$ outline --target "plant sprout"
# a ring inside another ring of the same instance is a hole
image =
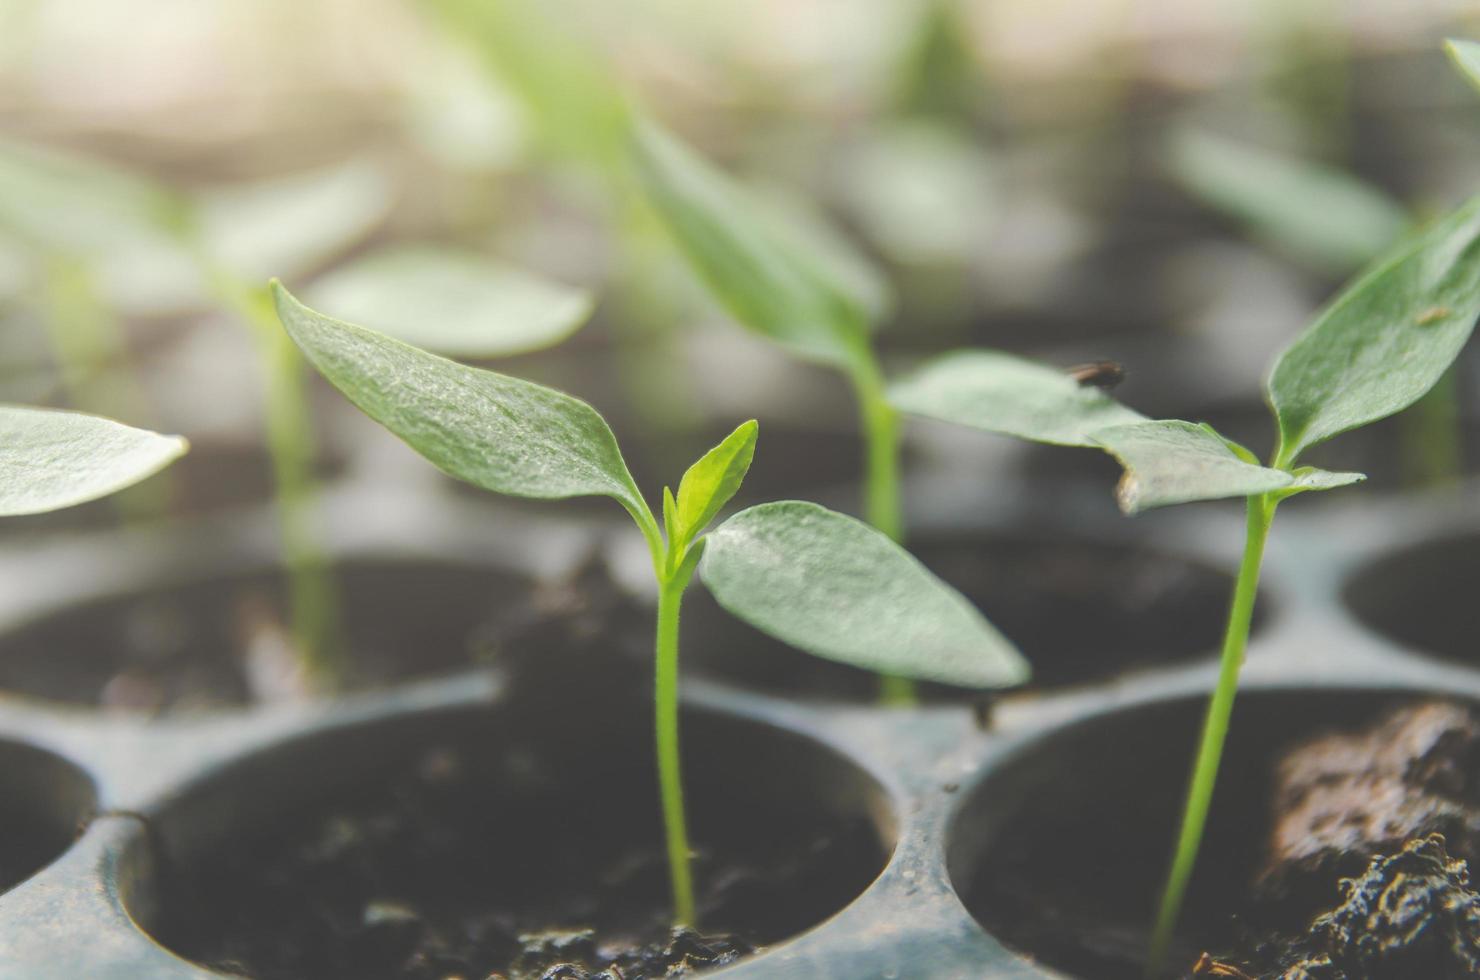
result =
[[[850,380],[856,399],[865,443],[864,510],[867,521],[896,542],[902,540],[898,416],[886,399],[883,369],[869,337],[891,302],[884,282],[865,262],[824,229],[795,215],[784,216],[748,195],[674,137],[647,121],[633,122],[633,161],[651,202],[696,273],[727,312],[742,325],[778,343],[799,357],[839,370]],[[883,677],[881,695],[888,704],[914,701],[913,685],[904,679]]]
[[[288,334],[316,368],[354,404],[448,474],[496,493],[529,498],[612,497],[627,511],[648,544],[657,591],[655,662],[655,745],[675,921],[692,925],[695,911],[680,767],[678,716],[679,616],[683,593],[697,571],[721,605],[743,620],[813,654],[874,670],[974,687],[1003,687],[1024,681],[1028,669],[1016,651],[972,606],[879,531],[812,503],[785,501],[752,507],[709,529],[743,481],[756,448],[757,423],[747,421],[690,467],[674,492],[664,489],[661,526],[635,485],[610,427],[594,409],[578,399],[533,383],[456,363],[370,330],[318,314],[275,284],[276,309]]]
[[[80,504],[112,494],[158,472],[185,453],[189,445],[183,438],[157,434],[93,415],[67,411],[0,404],[0,517],[43,513]]]
[[[281,329],[268,291],[256,283],[271,273],[314,268],[370,229],[387,207],[391,188],[380,169],[368,161],[200,193],[183,194],[116,167],[0,142],[0,224],[42,258],[53,330],[65,361],[92,371],[117,359],[124,345],[113,307],[158,313],[212,303],[246,325],[257,347],[266,383],[264,430],[273,474],[292,635],[311,682],[322,688],[334,687],[344,673],[338,604],[328,559],[319,539],[314,512],[317,489],[313,468],[316,453],[303,360]],[[537,349],[560,341],[589,318],[590,296],[465,252],[430,247],[399,246],[369,253],[316,282],[314,295],[330,310],[414,332],[408,339],[455,354],[495,356]],[[99,386],[89,377],[85,405],[132,417],[139,398],[101,400],[90,394]],[[131,382],[127,372],[113,372],[120,382]]]
[[[1148,419],[1059,370],[996,352],[966,351],[945,356],[891,387],[890,398],[902,411],[1045,443],[1096,448],[1112,453],[1126,470],[1116,495],[1126,513],[1172,504],[1229,497],[1246,498],[1246,539],[1224,635],[1217,683],[1206,713],[1171,865],[1155,918],[1148,973],[1160,972],[1195,863],[1227,733],[1253,612],[1263,552],[1277,506],[1288,497],[1307,491],[1335,489],[1364,479],[1360,474],[1330,472],[1298,464],[1302,452],[1332,437],[1401,411],[1424,395],[1445,373],[1471,334],[1480,306],[1480,200],[1479,196],[1443,220],[1407,238],[1347,287],[1278,358],[1265,388],[1279,437],[1268,465],[1206,424]]]

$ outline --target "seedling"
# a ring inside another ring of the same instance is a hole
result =
[[[1171,866],[1154,922],[1148,976],[1161,970],[1196,859],[1215,784],[1248,637],[1264,548],[1278,503],[1305,491],[1334,489],[1364,479],[1360,474],[1331,472],[1297,464],[1302,452],[1332,437],[1401,411],[1425,394],[1445,373],[1470,335],[1480,308],[1480,200],[1479,196],[1443,220],[1407,238],[1352,283],[1279,357],[1265,387],[1278,435],[1269,465],[1261,466],[1253,452],[1219,435],[1211,426],[1176,420],[1150,420],[1112,399],[1107,392],[1056,369],[999,353],[972,350],[944,356],[891,388],[890,398],[903,411],[1045,443],[1095,448],[1112,453],[1126,469],[1116,494],[1125,513],[1178,503],[1233,497],[1246,499],[1247,533],[1224,636],[1218,680],[1206,713]]]
[[[743,510],[710,531],[712,523],[741,485],[755,451],[757,423],[747,421],[687,470],[675,493],[664,488],[661,527],[630,475],[610,427],[590,405],[553,389],[453,362],[373,331],[318,314],[274,284],[276,310],[287,332],[314,366],[356,405],[448,474],[493,492],[525,498],[612,497],[628,512],[648,545],[657,591],[655,669],[656,757],[676,922],[692,924],[695,912],[680,770],[677,691],[680,605],[696,569],[722,607],[758,628],[818,656],[896,675],[978,687],[1008,686],[1026,679],[1026,666],[1014,648],[966,601],[885,536],[854,519],[799,500],[770,503]]]
[[[1239,223],[1260,243],[1320,273],[1345,277],[1376,258],[1418,222],[1418,214],[1380,189],[1348,173],[1312,161],[1288,157],[1209,134],[1189,130],[1179,132],[1169,145],[1170,172],[1190,194]],[[1462,471],[1464,455],[1456,379],[1450,371],[1404,419],[1400,446],[1405,477],[1417,486],[1439,486],[1451,481]]]
[[[0,407],[0,517],[42,513],[77,505],[112,494],[154,474],[185,453],[188,447],[184,439],[134,428],[98,416],[58,410],[6,405]]]
[[[884,373],[869,336],[888,308],[888,288],[867,264],[822,229],[779,214],[748,195],[675,138],[649,122],[636,121],[633,130],[633,160],[649,198],[694,270],[729,314],[742,325],[778,343],[796,355],[843,372],[851,382],[856,397],[866,448],[864,508],[868,522],[895,541],[902,540],[898,418],[886,399]],[[915,694],[907,681],[885,677],[882,692],[885,702],[910,703]]]

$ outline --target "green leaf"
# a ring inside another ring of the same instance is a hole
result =
[[[1334,472],[1312,467],[1301,467],[1291,472],[1294,478],[1290,493],[1336,489],[1364,481],[1366,478],[1365,474],[1350,472]]]
[[[1126,471],[1116,492],[1120,508],[1128,514],[1166,505],[1274,492],[1330,489],[1363,479],[1360,474],[1333,474],[1311,468],[1298,475],[1246,461],[1253,458],[1249,452],[1226,439],[1209,426],[1178,420],[1159,420],[1112,427],[1096,433],[1093,440],[1117,458]]]
[[[183,223],[186,203],[151,181],[104,162],[49,149],[0,140],[0,226],[34,248],[77,256],[94,256],[125,251],[143,243],[156,244],[175,235]]]
[[[104,418],[72,412],[14,406],[0,406],[0,516],[32,514],[68,507],[111,494],[153,474],[186,452],[187,440],[130,427]]]
[[[739,323],[784,345],[800,355],[843,368],[853,364],[866,339],[883,287],[876,277],[865,281],[856,262],[844,270],[832,246],[818,247],[816,232],[789,226],[676,139],[648,122],[635,125],[633,149],[634,163],[648,198],[694,269],[720,303]]]
[[[360,159],[330,167],[290,174],[248,183],[211,189],[199,201],[199,233],[211,257],[242,279],[257,281],[311,272],[367,235],[388,215],[393,202],[392,183],[384,168],[372,159]]]
[[[704,538],[708,548],[698,570],[718,602],[735,616],[779,639],[821,657],[884,674],[979,688],[1011,686],[1027,680],[1029,668],[1015,648],[964,598],[882,533],[859,521],[811,503],[786,500],[753,507],[736,514]]]
[[[1403,235],[1409,224],[1408,209],[1380,190],[1345,173],[1312,162],[1292,158],[1201,132],[1183,131],[1172,141],[1168,161],[1173,175],[1189,193],[1247,226],[1253,235],[1305,262],[1336,274],[1347,274],[1381,254]]]
[[[1102,389],[1080,383],[1066,371],[994,351],[968,350],[945,355],[890,386],[888,401],[903,412],[1050,444],[1098,447],[1090,435],[1106,427],[1144,421],[1145,417],[1109,397]]]
[[[423,246],[400,246],[380,250],[343,266],[313,284],[307,295],[316,307],[337,318],[354,322],[422,348],[453,357],[486,358],[539,350],[564,340],[586,322],[594,306],[589,292],[555,283],[470,252]]]
[[[1281,432],[1281,464],[1288,465],[1305,449],[1335,435],[1398,412],[1426,393],[1444,374],[1470,336],[1480,308],[1480,197],[1474,198],[1445,219],[1411,237],[1347,288],[1279,358],[1268,382],[1268,398],[1275,411]]]
[[[758,435],[758,422],[751,420],[742,424],[689,468],[682,478],[676,498],[675,523],[669,530],[676,533],[678,546],[684,546],[706,527],[739,489],[752,461]]]
[[[1468,40],[1449,39],[1444,42],[1445,51],[1455,66],[1476,89],[1480,91],[1480,44]]]
[[[543,386],[453,362],[364,328],[332,319],[304,306],[276,281],[272,286],[277,312],[286,330],[316,368],[358,407],[450,475],[495,492],[522,497],[553,499],[591,495],[613,496],[635,516],[648,514],[606,421],[586,403]]]

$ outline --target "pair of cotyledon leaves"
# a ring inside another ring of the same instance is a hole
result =
[[[878,672],[977,687],[1005,686],[1025,680],[1028,669],[1015,649],[961,596],[885,536],[861,522],[808,502],[784,501],[748,508],[704,533],[742,481],[755,448],[757,431],[754,422],[744,425],[686,472],[676,495],[665,492],[663,508],[671,555],[700,556],[699,575],[723,607],[755,626],[813,654]],[[449,475],[495,492],[519,497],[551,499],[598,495],[613,497],[646,529],[654,522],[605,420],[587,403],[540,385],[447,360],[380,333],[325,316],[302,304],[278,284],[273,292],[284,327],[315,367],[356,405]]]
[[[958,352],[936,361],[891,387],[890,401],[906,412],[1047,443],[1101,448],[1115,455],[1126,469],[1119,500],[1127,512],[1188,501],[1337,488],[1363,479],[1360,475],[1293,466],[1301,453],[1317,443],[1402,410],[1427,392],[1451,364],[1470,335],[1480,309],[1480,200],[1478,196],[1444,219],[1407,238],[1352,283],[1277,360],[1265,390],[1278,427],[1279,445],[1272,467],[1260,466],[1252,453],[1205,426],[1177,420],[1149,420],[1063,372],[1003,354],[983,351]]]

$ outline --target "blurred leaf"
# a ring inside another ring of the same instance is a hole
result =
[[[896,408],[908,413],[1045,443],[1072,446],[1098,447],[1091,435],[1106,427],[1143,421],[1145,417],[1111,398],[1100,389],[1081,383],[1065,371],[1002,353],[980,350],[968,350],[945,355],[889,386],[889,400]]]
[[[858,265],[843,273],[833,252],[816,247],[816,234],[785,227],[753,199],[677,140],[651,124],[639,124],[634,141],[634,161],[649,198],[690,263],[721,304],[742,325],[782,343],[800,355],[845,368],[855,362],[872,325],[873,311],[884,288],[875,279],[865,288],[858,278]]]
[[[1204,133],[1183,130],[1171,142],[1169,162],[1173,175],[1190,194],[1246,225],[1253,234],[1298,259],[1335,274],[1346,274],[1371,260],[1399,239],[1410,224],[1407,209],[1380,190],[1337,170]]]
[[[470,252],[424,246],[396,246],[372,253],[339,268],[310,286],[309,296],[317,308],[336,318],[356,323],[425,349],[453,357],[496,357],[541,349],[559,343],[582,326],[592,313],[593,300],[589,292],[559,284]]]
[[[16,406],[0,406],[0,516],[32,514],[68,507],[111,494],[154,474],[187,451],[185,439],[137,429],[100,417],[78,413]]]
[[[610,169],[620,161],[627,128],[627,111],[618,86],[590,46],[578,42],[570,24],[552,19],[546,6],[526,0],[429,0],[431,6],[460,37],[472,44],[494,74],[523,102],[530,122],[548,149],[564,157]]]
[[[1280,423],[1283,463],[1293,462],[1304,449],[1338,434],[1398,412],[1418,399],[1438,381],[1468,340],[1480,309],[1480,196],[1447,217],[1407,239],[1349,286],[1279,358],[1268,382],[1268,397]]]
[[[1285,490],[1330,489],[1364,479],[1360,474],[1334,474],[1312,469],[1299,476],[1246,461],[1254,457],[1245,450],[1239,451],[1209,426],[1176,420],[1158,420],[1111,427],[1095,433],[1095,441],[1118,459],[1126,471],[1117,490],[1118,505],[1128,514],[1166,505],[1232,497],[1240,497]]]
[[[739,489],[752,461],[758,436],[758,422],[751,420],[741,425],[688,469],[681,480],[675,503],[674,520],[669,525],[670,535],[675,536],[677,548],[685,546],[708,525]]]
[[[1480,91],[1480,44],[1465,40],[1450,39],[1444,42],[1445,51],[1455,66],[1476,89]]]
[[[285,277],[312,271],[360,240],[385,219],[393,202],[391,177],[375,162],[363,159],[323,169],[292,174],[261,181],[214,188],[202,195],[199,207],[199,232],[210,256],[241,279],[260,282],[272,277]]]
[[[591,495],[612,496],[635,515],[647,513],[611,431],[599,414],[586,403],[539,385],[450,361],[370,330],[326,317],[305,306],[274,282],[274,300],[283,325],[314,366],[362,410],[448,474],[494,492],[523,497],[552,499]]]
[[[134,248],[142,241],[169,239],[182,227],[186,206],[183,199],[120,167],[54,150],[0,140],[0,227],[35,249],[79,256],[92,256]]]
[[[851,211],[857,215],[870,239],[895,260],[907,263],[953,263],[965,265],[973,261],[990,228],[995,208],[991,159],[964,134],[939,123],[894,124],[868,133],[853,145],[844,160],[844,188]]]
[[[811,503],[786,500],[753,507],[736,514],[709,535],[699,574],[718,602],[732,614],[775,637],[818,656],[885,674],[977,688],[1006,687],[1026,681],[1030,670],[1015,648],[962,596],[880,532],[859,521]]]

